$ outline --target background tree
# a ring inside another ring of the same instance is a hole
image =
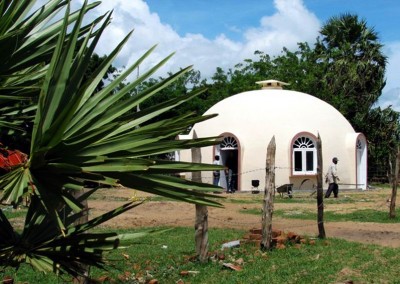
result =
[[[368,27],[365,20],[359,20],[358,15],[344,14],[337,17],[332,17],[322,28],[320,32],[322,36],[317,42],[315,49],[318,59],[324,66],[324,71],[323,76],[319,78],[323,83],[324,91],[324,100],[330,103],[338,109],[350,122],[357,131],[366,133],[365,125],[363,122],[368,116],[369,111],[377,101],[385,85],[385,81],[384,76],[387,59],[382,50],[383,46],[379,41],[378,35],[372,28]]]
[[[141,104],[140,108],[144,110],[164,101],[180,97],[185,98],[192,91],[202,88],[204,89],[205,83],[205,79],[202,80],[200,71],[196,70],[190,70],[182,76],[148,100],[147,100]],[[203,114],[206,110],[204,103],[207,99],[207,93],[204,92],[197,97],[178,107],[171,110],[156,118],[160,119],[172,117],[190,112],[194,112],[198,114]],[[151,87],[157,84],[165,78],[161,77],[157,78],[159,79],[151,78],[139,86],[139,90],[142,89]],[[172,76],[171,72],[168,76]]]
[[[100,67],[103,62],[107,59],[107,55],[100,56],[96,53],[93,53],[90,60],[88,64],[88,66],[84,75],[83,82],[85,82],[88,80],[98,67]],[[101,81],[99,83],[95,90],[97,92],[104,88],[106,80],[107,81],[111,81],[112,78],[114,74],[118,71],[117,68],[112,65],[110,65],[103,77]]]
[[[398,114],[389,108],[382,110],[374,107],[380,96],[385,85],[385,70],[387,59],[382,50],[383,46],[379,41],[378,35],[372,28],[367,26],[366,20],[360,20],[357,15],[345,14],[336,17],[332,17],[321,29],[322,38],[318,40],[315,49],[319,62],[324,65],[324,71],[321,79],[323,90],[323,99],[338,109],[350,122],[357,132],[365,133],[369,143],[369,176],[381,175],[379,172],[392,172],[391,167],[394,157],[390,154],[397,149],[399,121]]]
[[[394,172],[395,162],[397,154],[397,149],[400,139],[400,124],[399,126],[400,113],[395,111],[390,107],[382,109],[378,107],[370,110],[365,121],[364,129],[368,130],[367,134],[369,154],[368,159],[368,164],[369,176],[375,178],[379,181],[386,181],[391,182],[392,173]]]

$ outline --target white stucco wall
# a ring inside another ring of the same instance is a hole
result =
[[[324,174],[335,156],[339,158],[338,169],[342,183],[351,185],[356,183],[355,140],[358,135],[347,120],[334,108],[325,102],[313,96],[299,92],[286,90],[267,89],[241,93],[227,98],[210,108],[205,114],[219,114],[214,118],[196,125],[193,127],[199,137],[216,136],[229,133],[235,136],[240,144],[240,152],[239,156],[240,162],[240,190],[251,190],[251,179],[260,179],[260,189],[264,189],[266,149],[271,139],[275,135],[276,145],[276,186],[288,183],[294,183],[296,188],[308,176],[292,177],[291,162],[292,149],[291,145],[295,136],[303,132],[309,133],[315,136],[320,135],[322,141]],[[213,147],[202,148],[202,163],[212,163],[214,154]],[[190,161],[190,151],[180,153],[182,160]],[[211,173],[203,173],[203,182],[212,182]],[[315,181],[311,181],[303,186],[310,188]],[[311,180],[316,178],[312,175]],[[193,136],[192,132],[188,136]]]

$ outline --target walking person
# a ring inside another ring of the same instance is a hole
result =
[[[328,188],[325,195],[325,198],[329,198],[333,190],[334,198],[338,198],[339,187],[338,186],[338,181],[340,181],[340,180],[337,173],[337,168],[338,158],[334,157],[332,160],[332,164],[329,166],[328,171],[326,175],[326,180],[329,184]]]
[[[219,186],[217,185],[219,185],[220,175],[220,170],[217,170],[213,171],[213,185]],[[215,165],[220,165],[220,159],[219,155],[215,155],[213,163]]]

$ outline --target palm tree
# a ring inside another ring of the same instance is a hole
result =
[[[38,270],[46,272],[51,271],[79,276],[83,274],[82,264],[103,267],[104,261],[102,254],[104,250],[113,249],[138,236],[137,234],[118,235],[113,233],[103,234],[83,234],[88,230],[138,205],[132,202],[81,225],[73,225],[82,209],[81,202],[94,192],[96,188],[77,199],[73,193],[81,189],[86,181],[96,182],[102,185],[119,185],[195,204],[221,206],[214,200],[216,187],[175,177],[176,173],[210,170],[214,170],[216,166],[161,160],[154,157],[181,149],[214,145],[217,137],[211,137],[176,141],[175,137],[192,125],[213,116],[198,116],[191,113],[154,122],[153,118],[191,99],[205,90],[197,90],[183,97],[178,97],[150,107],[143,111],[134,111],[137,105],[155,94],[188,72],[192,67],[185,68],[153,86],[138,93],[133,92],[138,85],[148,78],[169,59],[171,55],[121,89],[117,88],[155,48],[154,46],[101,91],[96,88],[118,53],[129,38],[130,34],[110,53],[86,81],[82,81],[89,62],[100,37],[110,20],[111,12],[82,27],[85,13],[99,4],[85,4],[78,12],[70,13],[69,1],[52,0],[33,14],[28,13],[33,0],[11,0],[0,3],[1,26],[0,47],[8,65],[0,70],[0,115],[2,132],[9,135],[21,130],[21,124],[32,122],[32,131],[28,134],[30,145],[27,160],[0,177],[1,202],[8,204],[19,204],[25,195],[29,195],[31,200],[23,229],[19,232],[11,226],[4,214],[0,211],[0,264],[17,268],[23,263],[28,263]],[[65,7],[65,15],[63,19],[49,26],[42,25],[55,13]],[[15,33],[21,33],[16,44]]]
[[[318,57],[317,61],[326,68],[322,80],[322,88],[317,91],[323,93],[322,98],[337,108],[350,122],[357,132],[362,132],[368,137],[370,147],[368,149],[369,178],[376,175],[379,168],[382,172],[391,172],[390,163],[391,158],[387,154],[397,150],[397,139],[399,123],[395,118],[399,115],[389,108],[384,110],[374,107],[381,94],[385,84],[385,70],[387,59],[383,52],[383,46],[379,41],[378,33],[368,26],[365,20],[360,20],[357,15],[344,14],[337,17],[332,17],[321,29],[322,38],[317,42],[315,50]],[[386,143],[375,143],[382,138]],[[386,120],[391,123],[381,123]],[[375,127],[378,123],[380,128]]]
[[[319,56],[319,63],[325,64],[326,70],[323,80],[328,91],[324,99],[334,105],[353,125],[357,131],[363,131],[361,125],[373,105],[378,99],[385,84],[384,75],[387,59],[383,54],[382,49],[383,45],[379,41],[378,35],[372,28],[368,27],[365,20],[359,20],[358,15],[344,14],[339,16],[330,18],[320,31],[322,38],[318,40],[315,50]]]

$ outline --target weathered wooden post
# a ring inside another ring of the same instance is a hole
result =
[[[398,182],[400,166],[400,149],[398,146],[396,160],[394,178],[393,176],[392,191],[390,203],[389,218],[395,218],[396,216],[395,207],[396,203],[396,199]]]
[[[273,136],[267,148],[266,165],[266,171],[265,184],[263,205],[262,214],[262,235],[261,248],[265,250],[271,248],[272,234],[272,226],[273,204],[273,195],[275,187],[275,154],[276,150],[275,137]]]
[[[195,238],[196,254],[200,262],[207,262],[208,258],[208,210],[207,206],[195,204],[196,211],[195,230]],[[197,163],[201,163],[201,149],[196,147],[191,149],[192,158],[192,162]],[[198,182],[202,182],[201,176],[201,172],[192,172],[192,180]],[[193,139],[197,139],[197,135],[195,130],[193,134]]]
[[[324,210],[323,199],[323,177],[322,179],[323,173],[323,167],[322,146],[322,142],[319,133],[318,134],[316,146],[317,148],[317,209],[318,215],[317,219],[318,225],[318,229],[319,233],[318,238],[322,239],[326,237],[324,226],[323,217]]]

